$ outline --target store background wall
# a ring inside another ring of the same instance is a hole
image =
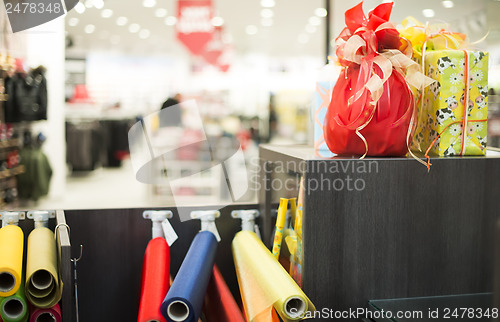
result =
[[[43,147],[44,152],[47,156],[52,167],[53,173],[50,186],[50,196],[53,198],[62,198],[65,190],[66,174],[66,158],[64,118],[64,74],[65,44],[64,39],[65,35],[64,18],[60,17],[56,19],[37,27],[30,29],[25,32],[26,36],[26,62],[31,67],[42,65],[48,69],[46,74],[48,90],[48,110],[47,121],[41,121],[36,123],[33,128],[33,133],[43,132],[47,139]]]
[[[96,51],[88,53],[87,60],[87,86],[90,94],[96,105],[104,107],[117,102],[121,103],[121,109],[133,113],[145,114],[158,110],[167,97],[174,94],[185,86],[187,76],[189,73],[188,66],[185,62],[186,58],[174,57],[167,55],[157,56],[149,56],[129,55],[118,52],[110,52]]]

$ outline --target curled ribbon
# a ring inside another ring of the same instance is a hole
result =
[[[425,26],[416,19],[412,17],[408,17],[402,21],[402,27],[399,31],[401,36],[409,40],[414,50],[415,56],[421,58],[421,67],[424,71],[425,63],[425,53],[429,50],[463,50],[465,59],[464,74],[465,91],[464,92],[466,98],[465,102],[468,102],[469,88],[469,63],[468,52],[465,48],[470,45],[465,34],[450,31],[447,25],[429,25],[428,22]],[[465,151],[466,137],[465,132],[466,126],[469,121],[480,122],[485,121],[488,119],[474,120],[468,120],[467,115],[467,104],[464,104],[464,117],[462,121],[453,122],[449,124],[438,134],[426,151],[424,156],[427,158],[427,168],[430,169],[430,158],[428,154],[438,139],[451,124],[462,123],[463,130],[461,144],[460,155],[463,155]],[[424,101],[423,97],[424,93],[423,88],[421,88],[419,100],[422,111]],[[487,35],[475,43],[483,41]]]
[[[393,3],[383,3],[378,6],[365,17],[362,7],[362,3],[346,11],[345,18],[347,27],[342,31],[336,40],[337,56],[341,65],[346,68],[358,65],[360,70],[354,93],[348,100],[348,105],[352,110],[352,115],[356,115],[352,121],[344,122],[338,114],[334,115],[334,119],[338,125],[355,131],[365,145],[365,152],[361,158],[362,160],[368,154],[368,143],[360,131],[368,125],[376,113],[378,101],[387,88],[387,81],[393,72],[400,73],[404,78],[408,86],[412,86],[416,88],[422,88],[429,85],[434,81],[422,74],[419,65],[411,59],[413,52],[411,43],[400,36],[398,31],[388,20],[392,10]],[[409,142],[416,124],[412,106],[410,103],[403,116],[392,125],[395,126],[412,114],[407,137],[407,144],[408,152],[422,164],[424,162],[414,156],[409,147]]]
[[[467,38],[465,34],[450,31],[447,25],[443,24],[424,25],[416,19],[412,17],[408,17],[402,21],[402,27],[399,31],[401,35],[411,43],[416,56],[420,58],[426,50],[464,49],[467,45]]]

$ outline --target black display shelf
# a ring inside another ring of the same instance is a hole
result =
[[[306,186],[304,205],[303,239],[304,255],[303,272],[304,290],[319,310],[326,308],[341,310],[367,308],[369,299],[416,297],[491,292],[493,287],[493,267],[494,225],[497,219],[500,196],[500,153],[488,153],[488,157],[468,157],[432,158],[431,171],[412,158],[364,158],[335,157],[330,159],[315,157],[313,147],[260,145],[260,182],[259,201],[261,213],[263,239],[270,242],[274,223],[271,210],[277,208],[280,197],[296,197],[298,192],[296,183],[302,175]]]

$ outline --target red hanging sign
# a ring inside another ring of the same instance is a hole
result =
[[[223,72],[227,72],[231,63],[233,51],[231,45],[223,40],[224,36],[224,32],[223,27],[215,27],[214,30],[213,37],[206,46],[202,55],[206,62],[216,67]]]
[[[202,56],[208,63],[212,65],[216,65],[219,58],[222,54],[224,48],[224,44],[222,40],[222,27],[215,27],[213,33],[212,39],[208,42],[204,49]]]
[[[213,16],[212,0],[178,0],[178,20],[176,25],[177,37],[188,49],[192,54],[197,55],[202,54],[206,46],[212,38],[214,30],[214,28],[211,21]]]
[[[233,50],[232,46],[228,45],[226,45],[218,59],[216,64],[219,69],[223,72],[227,72],[228,71],[233,60],[234,53]]]

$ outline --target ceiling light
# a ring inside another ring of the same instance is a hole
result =
[[[262,18],[272,18],[274,15],[274,13],[272,9],[262,9],[260,14]]]
[[[317,26],[321,24],[321,22],[320,18],[316,16],[311,16],[313,17],[310,17],[308,21],[310,25],[315,26]]]
[[[311,33],[317,32],[316,31],[316,27],[308,24],[305,28],[306,32]]]
[[[85,7],[88,8],[92,8],[93,4],[93,1],[92,0],[89,0],[85,1]]]
[[[422,9],[423,16],[427,18],[431,18],[435,16],[435,11],[432,9],[424,9],[423,11]]]
[[[142,5],[147,8],[150,8],[155,6],[156,4],[156,0],[143,0]]]
[[[169,26],[172,26],[176,24],[177,20],[178,19],[174,16],[169,16],[165,18],[164,23]]]
[[[84,4],[80,2],[78,2],[75,6],[75,8],[74,6],[76,12],[80,14],[82,14],[86,9]]]
[[[163,8],[159,8],[155,10],[155,16],[159,18],[161,18],[166,17],[167,13],[167,10]]]
[[[113,11],[110,9],[105,9],[101,11],[101,16],[104,18],[109,18],[113,15]]]
[[[255,35],[258,31],[257,27],[254,25],[249,25],[245,28],[245,32],[249,35]]]
[[[93,0],[93,4],[95,8],[100,9],[102,9],[104,5],[104,4],[103,0]]]
[[[221,17],[217,16],[212,18],[211,22],[213,26],[222,26],[224,23],[224,19]]]
[[[73,27],[77,25],[78,25],[79,21],[79,19],[75,17],[73,17],[68,20],[68,24],[69,26],[73,26]]]
[[[139,37],[142,39],[148,39],[146,38],[150,37],[150,33],[151,34],[149,30],[147,29],[141,29],[139,33]]]
[[[275,0],[261,0],[261,2],[260,2],[262,7],[264,7],[271,8],[275,6]]]
[[[267,27],[269,27],[273,25],[273,19],[269,18],[262,18],[261,21],[261,25]]]
[[[453,8],[454,6],[454,2],[450,0],[444,0],[446,1],[442,1],[442,3],[443,7],[448,8]]]
[[[140,29],[140,25],[136,23],[134,23],[130,25],[129,28],[128,28],[131,33],[135,33],[139,31]]]
[[[128,20],[128,18],[122,16],[117,18],[116,23],[119,26],[123,26],[127,24]]]
[[[314,12],[316,16],[321,17],[326,17],[328,12],[327,11],[325,8],[316,8]]]
[[[90,34],[94,32],[95,30],[95,25],[91,24],[87,24],[89,25],[86,25],[84,29],[85,33]]]

